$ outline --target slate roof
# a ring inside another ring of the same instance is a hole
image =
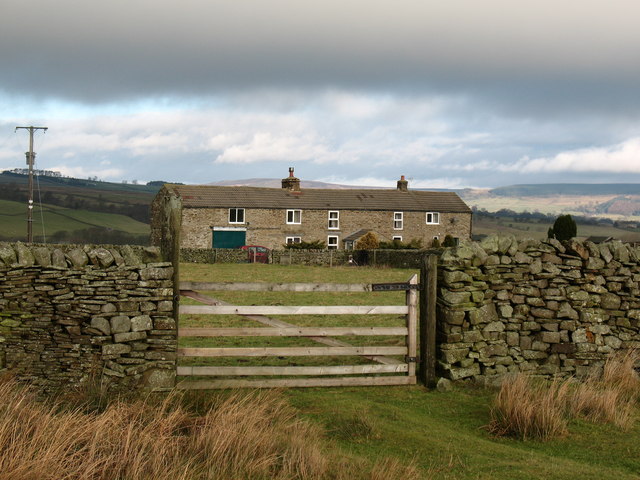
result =
[[[446,212],[457,213],[471,213],[470,209],[455,192],[426,191],[414,190],[405,191],[377,189],[305,189],[299,192],[293,192],[286,189],[238,186],[178,185],[167,185],[168,189],[181,197],[184,208],[247,208],[345,210]]]

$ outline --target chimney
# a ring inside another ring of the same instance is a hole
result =
[[[294,176],[294,168],[290,166],[289,171],[289,177],[282,179],[282,188],[294,192],[300,192],[300,180]]]
[[[402,175],[400,179],[397,183],[397,189],[398,191],[407,192],[408,190],[408,181],[406,180],[404,175]]]

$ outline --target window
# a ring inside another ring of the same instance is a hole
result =
[[[230,208],[229,211],[229,223],[234,224],[243,224],[244,222],[245,212],[244,208]]]
[[[286,237],[286,244],[290,244],[301,243],[301,237],[297,236],[293,236],[291,237]]]
[[[402,236],[393,236],[392,239],[393,241],[397,241],[396,240],[401,242],[403,238]]]
[[[339,237],[337,236],[328,236],[327,239],[327,248],[330,249],[338,249],[338,245]]]
[[[301,224],[301,210],[297,209],[293,210],[287,210],[286,213],[286,223],[289,224]]]
[[[336,230],[339,229],[339,211],[329,211],[328,214],[328,229]]]
[[[394,212],[393,222],[393,226],[394,230],[402,230],[403,228],[403,212]]]
[[[439,213],[437,212],[427,212],[426,215],[426,223],[429,224],[439,224]]]

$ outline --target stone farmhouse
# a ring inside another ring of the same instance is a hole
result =
[[[410,190],[404,176],[397,182],[397,189],[301,189],[300,182],[290,167],[288,176],[282,180],[282,188],[234,186],[186,185],[166,184],[158,193],[152,205],[151,242],[158,246],[162,241],[163,205],[168,201],[177,202],[181,211],[181,248],[235,248],[245,245],[259,245],[278,250],[289,243],[324,241],[328,249],[353,249],[357,240],[371,230],[383,241],[399,240],[405,242],[417,239],[422,240],[424,246],[430,246],[435,237],[442,241],[447,234],[457,239],[469,239],[471,234],[471,210],[455,192],[445,192]]]

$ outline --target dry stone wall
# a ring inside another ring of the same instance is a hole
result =
[[[590,242],[569,241],[561,243],[553,239],[541,242],[532,240],[518,242],[515,238],[491,236],[480,243],[465,243],[457,248],[446,250],[440,259],[438,278],[438,362],[441,375],[453,380],[470,379],[490,381],[510,372],[526,372],[547,376],[581,376],[601,367],[607,356],[619,350],[640,348],[640,249],[617,242],[596,245]]]
[[[176,324],[173,312],[173,268],[171,263],[163,262],[158,248],[126,246],[63,246],[12,244],[2,243],[0,247],[0,366],[22,381],[29,382],[45,392],[52,392],[78,385],[95,377],[114,388],[128,389],[135,388],[170,388],[174,385],[177,341]]]

